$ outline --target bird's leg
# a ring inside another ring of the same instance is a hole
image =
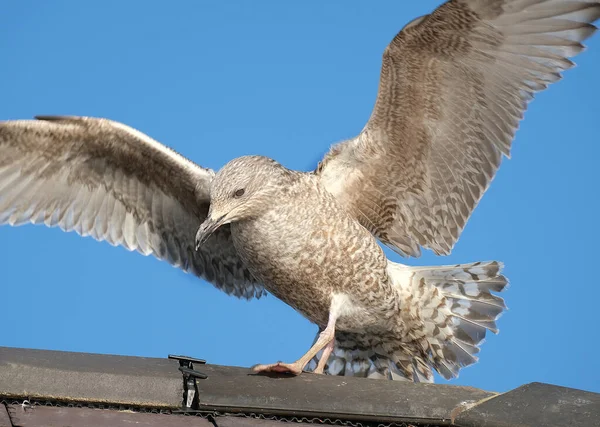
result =
[[[322,374],[324,373],[324,369],[331,354],[335,346],[335,339],[332,339],[327,345],[324,349],[323,352],[322,357],[321,357],[317,366],[313,372],[317,374]]]
[[[289,373],[296,375],[300,374],[311,359],[321,350],[325,348],[323,355],[329,357],[332,349],[328,351],[329,344],[335,342],[335,330],[336,316],[330,313],[327,327],[320,333],[318,338],[314,345],[309,349],[307,353],[294,363],[287,363],[279,362],[274,364],[264,365],[257,365],[252,368],[256,372],[266,372]],[[320,361],[319,366],[322,365]]]

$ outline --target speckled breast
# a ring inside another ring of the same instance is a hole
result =
[[[290,197],[282,198],[260,217],[232,224],[232,235],[236,249],[254,276],[261,280],[270,292],[300,312],[310,320],[324,327],[327,322],[331,298],[334,293],[343,292],[349,294],[358,301],[370,302],[366,299],[376,299],[378,293],[386,292],[382,287],[387,286],[386,258],[374,238],[339,206],[333,197],[315,181],[304,181],[302,191],[291,192]]]

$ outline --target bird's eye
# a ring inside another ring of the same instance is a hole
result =
[[[239,189],[235,191],[234,196],[236,197],[240,197],[244,195],[245,191],[244,189]]]

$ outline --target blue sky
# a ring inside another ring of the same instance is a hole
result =
[[[38,114],[68,114],[107,117],[134,126],[205,167],[218,168],[233,157],[248,154],[267,154],[291,168],[312,169],[330,144],[359,133],[368,118],[376,96],[381,55],[386,45],[408,20],[431,11],[440,1],[234,1],[124,2],[113,0],[99,2],[14,0],[1,4],[0,12],[0,119],[28,118]],[[501,391],[535,380],[600,392],[598,321],[600,285],[597,273],[599,157],[600,35],[588,42],[589,49],[577,58],[578,67],[567,72],[566,78],[535,98],[518,133],[511,161],[506,161],[471,219],[451,256],[442,258],[429,253],[407,262],[416,265],[459,263],[495,259],[505,262],[511,288],[504,294],[510,309],[499,321],[500,335],[487,338],[478,365],[465,369],[454,383]],[[247,366],[260,362],[293,361],[309,348],[317,328],[272,296],[248,303],[228,296],[163,262],[70,233],[38,226],[17,227],[0,227],[0,303],[1,345],[49,349],[162,357],[172,352],[205,358],[211,363]],[[403,260],[388,252],[393,261]]]

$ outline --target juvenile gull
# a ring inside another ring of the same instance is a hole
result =
[[[39,117],[37,121],[8,121],[0,124],[0,224],[44,223],[155,256],[208,281],[229,294],[252,299],[270,291],[320,327],[314,346],[297,362],[256,366],[256,371],[287,371],[298,374],[305,369],[321,373],[431,381],[435,370],[448,379],[457,375],[461,367],[474,363],[487,329],[496,332],[495,321],[505,307],[502,299],[491,292],[501,292],[507,284],[497,261],[439,267],[410,267],[387,260],[377,240],[406,256],[419,256],[422,247],[448,255],[510,147],[520,119],[532,95],[560,78],[560,73],[573,65],[568,59],[583,50],[581,42],[594,33],[593,23],[600,15],[600,0],[466,0],[445,2],[431,14],[412,21],[394,39],[384,52],[378,97],[371,117],[359,136],[333,146],[314,172],[293,172],[267,157],[249,156],[233,159],[215,175],[134,129],[107,119],[72,117]]]

